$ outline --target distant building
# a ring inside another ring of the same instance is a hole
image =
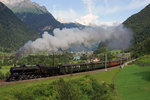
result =
[[[74,60],[80,60],[81,57],[79,56],[77,56],[72,59]]]
[[[99,58],[95,58],[94,57],[93,62],[97,62],[101,60]]]

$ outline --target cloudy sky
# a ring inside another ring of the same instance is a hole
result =
[[[74,21],[79,22],[83,24],[98,23],[106,23],[108,24],[112,22],[121,22],[125,21],[128,17],[138,12],[146,6],[146,5],[150,4],[150,0],[31,0],[45,6],[54,16],[56,19],[60,19],[66,21]]]

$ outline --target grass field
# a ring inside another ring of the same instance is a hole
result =
[[[122,70],[118,68],[110,71],[104,72],[99,72],[91,74],[87,74],[90,76],[95,79],[101,84],[102,82],[103,81],[109,84],[113,84],[113,80],[115,77],[115,86],[117,87],[118,97],[119,95],[119,100],[150,100],[150,94],[149,96],[150,90],[150,66],[142,66],[134,64],[130,65],[129,65],[123,68],[123,70]],[[45,85],[49,84],[58,79],[48,79],[50,80],[38,81],[27,83],[18,84],[5,86],[0,87],[0,96],[2,100],[4,100],[8,98],[11,100],[15,99],[14,98],[14,93],[18,91],[28,90],[26,89],[31,88],[41,85]],[[84,78],[86,74],[82,75],[73,76],[63,77],[63,79],[68,80],[75,80],[80,78]],[[4,73],[8,72],[11,66],[3,66],[1,70],[0,71],[2,71]],[[143,59],[146,59],[146,56],[144,56]],[[143,58],[140,58],[140,62],[142,59]],[[143,62],[146,60],[142,61]],[[146,63],[148,62],[147,60]]]
[[[48,79],[50,80],[38,81],[27,83],[18,84],[5,86],[0,87],[0,97],[2,97],[2,100],[8,98],[14,99],[13,98],[14,92],[19,91],[21,91],[25,89],[31,88],[38,85],[43,85],[48,84],[54,81],[55,80],[59,80],[57,79]],[[114,77],[120,70],[118,67],[117,69],[115,69],[105,72],[100,72],[92,74],[88,74],[89,75],[93,78],[97,80],[101,85],[103,80],[105,82],[107,82],[105,83],[111,84],[114,82],[112,81]],[[85,77],[85,75],[88,75],[86,74],[82,75],[72,76],[65,77],[62,79],[69,80],[76,79]]]
[[[130,65],[126,66],[123,70],[121,70],[115,79],[115,85],[116,85],[119,97],[119,100],[150,100],[150,94],[149,96],[150,92],[150,66],[141,66],[133,64],[134,65]]]

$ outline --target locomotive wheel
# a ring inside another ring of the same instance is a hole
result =
[[[26,80],[27,78],[27,76],[25,75],[21,75],[20,78],[20,80]]]
[[[27,79],[30,79],[30,75],[27,75]]]
[[[38,79],[39,77],[40,79],[40,75],[36,75]]]
[[[8,81],[15,81],[15,77],[14,76],[10,76],[7,80]]]
[[[38,78],[38,76],[36,75],[34,75],[34,79]]]

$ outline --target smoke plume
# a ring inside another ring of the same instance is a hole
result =
[[[45,31],[41,38],[39,38],[34,41],[30,41],[28,42],[22,47],[17,51],[15,55],[19,58],[27,55],[33,53],[43,51],[53,52],[56,51],[61,48],[63,50],[65,50],[69,48],[70,46],[75,45],[79,45],[83,44],[86,46],[90,46],[91,43],[100,41],[111,40],[112,42],[108,44],[108,47],[113,48],[120,48],[125,49],[129,47],[130,45],[130,41],[132,38],[132,32],[127,28],[122,25],[118,25],[120,26],[104,26],[88,27],[81,29],[76,28],[68,29],[65,28],[61,30],[59,29],[55,29],[53,33],[54,33],[54,36],[51,35],[46,32]]]

